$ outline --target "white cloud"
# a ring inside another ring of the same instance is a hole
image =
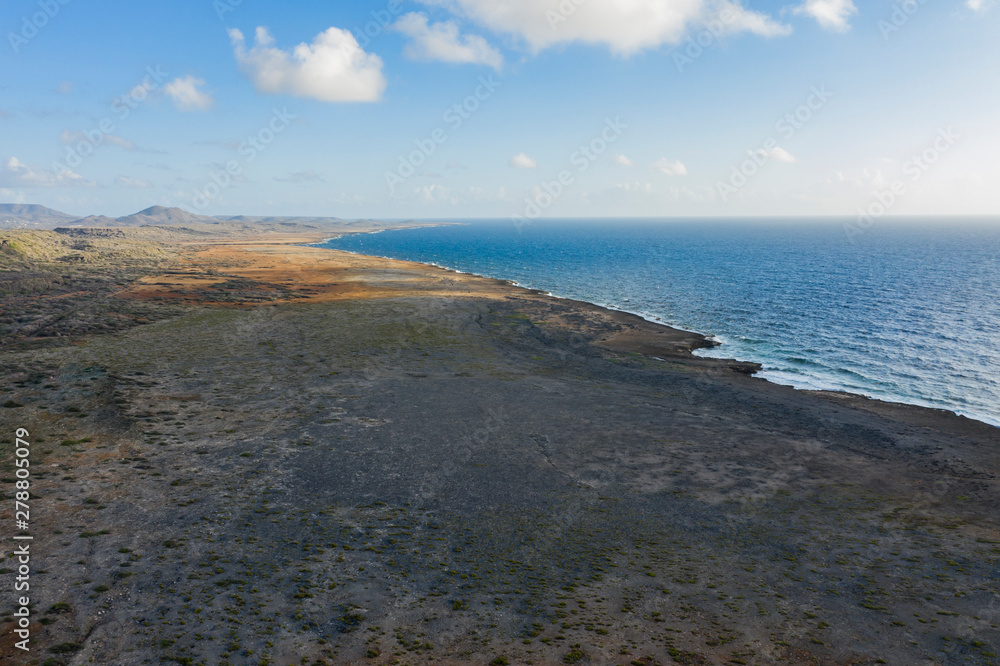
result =
[[[739,0],[721,0],[714,7],[708,21],[720,21],[725,28],[724,34],[735,34],[743,32],[747,32],[764,37],[772,37],[789,36],[792,32],[791,26],[776,21],[766,14],[750,10],[742,6]]]
[[[785,163],[795,163],[797,159],[781,147],[775,147],[771,149],[764,151],[768,159]]]
[[[668,176],[684,176],[688,175],[688,171],[685,165],[680,161],[676,161],[672,162],[665,158],[661,158],[652,164],[650,168],[656,171],[658,171]]]
[[[825,29],[837,32],[844,32],[850,29],[849,18],[858,12],[852,0],[806,0],[801,4],[793,9],[793,13],[812,17]]]
[[[510,160],[509,163],[511,167],[522,169],[533,169],[537,167],[537,161],[522,152],[513,156]]]
[[[966,0],[966,6],[973,11],[978,13],[983,12],[992,4],[992,0]]]
[[[60,135],[58,139],[60,143],[67,145],[77,145],[81,143],[85,143],[93,145],[99,145],[104,143],[122,148],[125,150],[132,151],[136,150],[136,146],[133,142],[118,136],[96,132],[93,136],[97,139],[96,143],[82,131],[73,131],[66,129]]]
[[[553,0],[419,0],[425,4],[444,7],[497,33],[508,34],[523,40],[536,52],[554,45],[575,42],[604,45],[620,55],[629,55],[645,49],[682,42],[690,32],[701,30],[709,20],[721,21],[727,33],[750,32],[767,37],[789,34],[790,28],[764,14],[745,9],[739,0],[587,0],[583,1]]]
[[[255,46],[247,51],[243,34],[238,30],[231,30],[230,34],[237,62],[259,92],[269,94],[287,94],[329,102],[373,102],[379,100],[386,86],[382,70],[383,62],[377,55],[365,53],[349,31],[332,27],[317,36],[312,44],[301,43],[290,53],[273,46],[274,41],[265,27],[257,27]]]
[[[154,187],[150,182],[142,179],[125,176],[118,176],[115,181],[115,184],[122,187],[138,189],[146,189]]]
[[[436,184],[415,188],[414,192],[418,197],[421,203],[427,204],[444,203],[454,205],[460,203],[460,199],[454,194],[450,188]]]
[[[617,154],[612,159],[615,164],[626,167],[630,167],[634,165],[634,162],[629,158],[623,154]]]
[[[503,57],[497,50],[490,46],[483,37],[476,35],[460,35],[458,26],[452,21],[428,24],[428,18],[424,13],[412,12],[400,18],[391,28],[409,36],[412,40],[405,50],[407,57],[418,60],[434,60],[455,63],[484,64],[499,70],[503,64]]]
[[[365,53],[351,33],[339,28],[331,28],[319,34],[312,44],[301,43],[290,53],[274,47],[274,40],[265,27],[257,29],[255,46],[248,51],[240,30],[229,30],[236,60],[259,92],[275,95],[287,94],[319,100],[323,102],[377,102],[385,89],[385,78],[382,74],[382,59],[376,55]]]
[[[0,187],[54,187],[95,186],[94,182],[85,179],[73,171],[66,169],[58,173],[41,168],[28,165],[22,162],[18,158],[11,156],[7,162],[4,171],[0,172]]]
[[[173,101],[176,108],[182,111],[200,111],[210,109],[214,104],[214,100],[211,95],[198,88],[206,84],[204,80],[190,75],[174,79],[163,88]]]

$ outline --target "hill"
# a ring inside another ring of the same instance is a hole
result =
[[[102,215],[78,217],[34,204],[0,204],[0,229],[55,230],[62,234],[71,234],[78,237],[85,236],[102,237],[106,235],[101,230],[118,229],[132,229],[127,238],[164,241],[172,238],[213,235],[219,236],[248,235],[264,233],[349,233],[400,226],[399,223],[368,220],[345,220],[333,217],[289,216],[253,216],[243,215],[211,217],[190,212],[180,208],[155,205],[133,214],[116,218]]]
[[[0,204],[0,229],[48,229],[74,221],[76,216],[35,204]]]
[[[153,206],[132,215],[117,218],[111,226],[183,226],[187,227],[218,224],[220,222],[216,218],[194,214],[179,208],[173,207]]]

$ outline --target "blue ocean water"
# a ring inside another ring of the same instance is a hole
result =
[[[747,221],[557,220],[536,222],[518,228],[509,221],[471,221],[466,224],[353,235],[326,242],[324,246],[361,253],[422,262],[513,281],[554,294],[634,312],[646,318],[713,336],[722,346],[700,353],[762,363],[764,379],[797,387],[842,390],[894,401],[943,408],[1000,426],[1000,223],[883,222],[849,241],[841,221],[757,222]]]

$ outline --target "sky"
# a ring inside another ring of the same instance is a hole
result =
[[[129,3],[106,0],[3,0],[0,17],[0,202],[41,204],[73,214],[126,215],[152,205],[176,206],[207,215],[297,215],[363,218],[649,217],[1000,215],[1000,0],[787,0],[382,0],[373,2],[210,0]]]

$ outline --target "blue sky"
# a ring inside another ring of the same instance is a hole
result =
[[[673,216],[856,215],[859,208],[881,214],[1000,214],[1000,166],[1000,2],[989,0],[737,2],[732,0],[448,0],[363,2],[195,0],[131,3],[96,0],[7,0],[0,8],[0,201],[39,203],[77,214],[123,215],[157,203],[209,214],[314,215],[397,218],[547,216]]]

